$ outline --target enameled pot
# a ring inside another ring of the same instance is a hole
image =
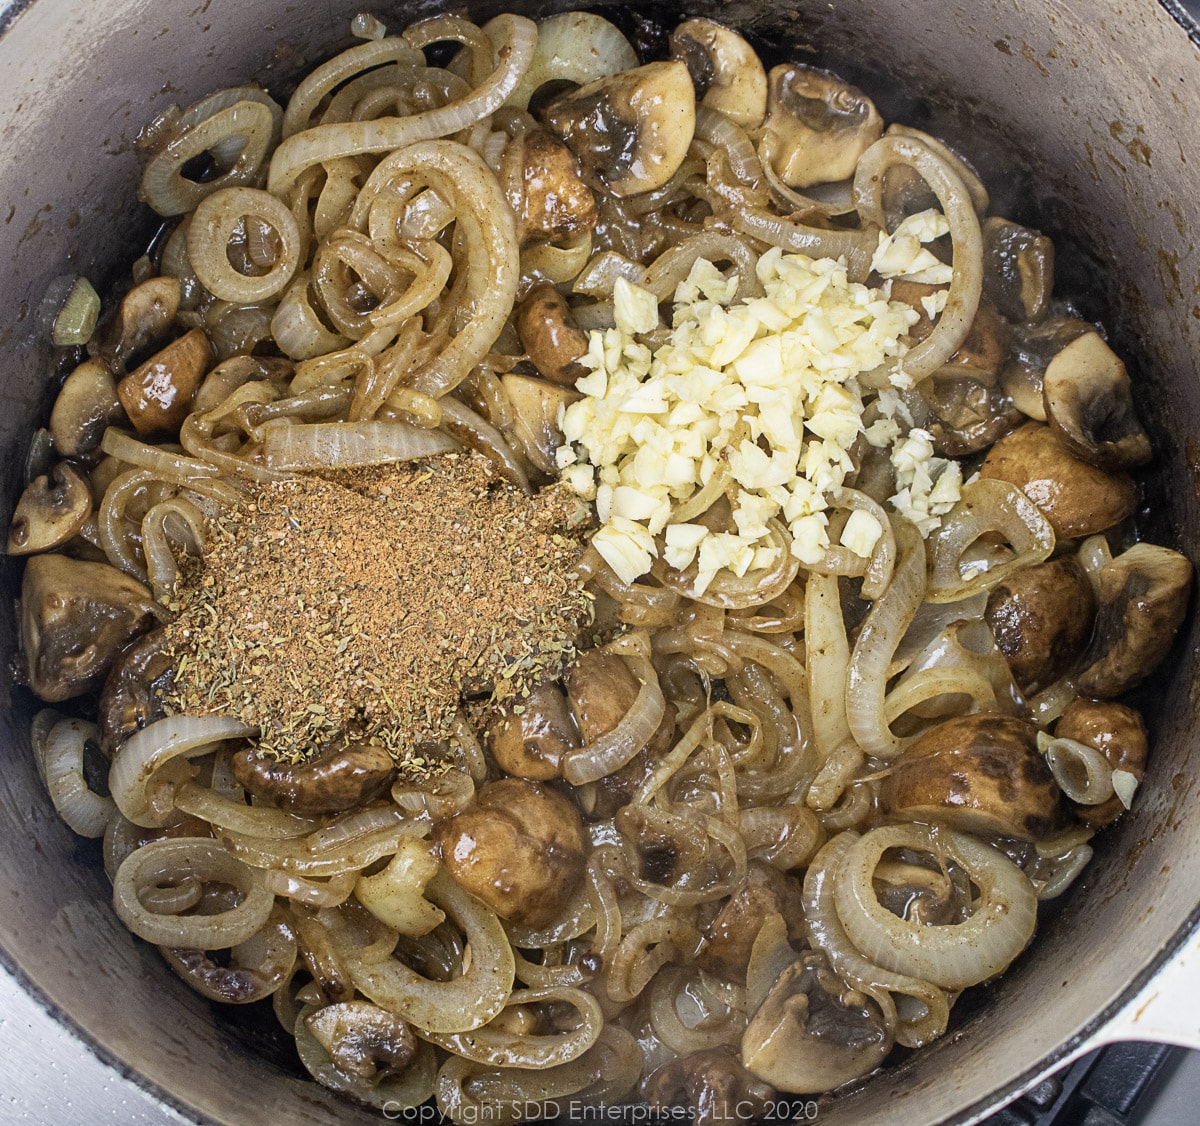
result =
[[[1200,559],[1200,268],[1200,161],[1194,144],[1200,113],[1200,32],[1173,0],[715,0],[619,5],[590,3],[648,45],[681,13],[711,15],[744,29],[768,59],[815,59],[865,86],[886,117],[925,127],[965,151],[994,190],[995,210],[1047,230],[1059,244],[1060,286],[1108,324],[1140,387],[1139,403],[1158,452],[1146,490],[1146,534]],[[138,254],[154,224],[137,202],[133,143],[140,126],[172,101],[185,105],[220,86],[254,81],[277,87],[310,63],[346,45],[355,0],[298,5],[285,0],[106,0],[19,0],[0,9],[0,209],[0,468],[5,520],[20,490],[30,431],[45,415],[53,392],[42,303],[54,277],[79,271],[102,285]],[[950,1035],[820,1111],[823,1124],[967,1122],[981,1115],[1098,1040],[1145,1030],[1186,1041],[1200,1029],[1164,1026],[1171,1013],[1130,1008],[1141,1024],[1112,1024],[1112,1016],[1153,980],[1147,997],[1184,989],[1200,958],[1176,960],[1172,987],[1158,974],[1194,933],[1200,899],[1200,692],[1196,691],[1200,617],[1195,614],[1145,705],[1157,747],[1134,810],[1101,839],[1085,877],[1003,981],[957,1010]],[[78,1052],[95,1051],[117,1068],[112,1083],[137,1082],[163,1102],[200,1121],[318,1123],[379,1121],[294,1074],[261,1031],[222,1018],[171,974],[153,949],[131,937],[112,912],[100,858],[57,820],[27,752],[32,697],[6,680],[0,720],[0,958],[26,988],[78,1034]],[[14,661],[17,562],[2,563],[8,597],[0,603],[0,656],[6,669]],[[438,10],[422,0],[373,9],[393,27]],[[506,2],[469,5],[478,19],[506,7],[539,17],[571,4]]]

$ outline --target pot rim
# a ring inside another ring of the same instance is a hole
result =
[[[959,1113],[941,1121],[940,1126],[970,1126],[1033,1088],[1039,1081],[1058,1070],[1077,1054],[1078,1047],[1092,1038],[1144,989],[1193,936],[1200,936],[1200,904],[1196,905],[1186,920],[1128,984],[1070,1038],[1061,1043],[1010,1082],[993,1089]],[[222,1126],[221,1122],[183,1100],[118,1056],[46,993],[4,946],[0,945],[0,967],[50,1018],[70,1032],[92,1055],[121,1078],[195,1126]],[[1182,0],[1153,0],[1177,23],[1192,43],[1200,50],[1200,10],[1194,10]],[[21,15],[34,6],[38,0],[0,0],[0,41]]]

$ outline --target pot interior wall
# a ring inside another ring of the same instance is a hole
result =
[[[1141,383],[1141,404],[1159,451],[1144,518],[1152,536],[1197,555],[1200,448],[1187,432],[1200,398],[1196,364],[1200,351],[1200,264],[1189,232],[1200,229],[1200,174],[1185,148],[1200,111],[1200,58],[1184,31],[1152,0],[1060,0],[941,4],[904,0],[719,4],[708,0],[687,7],[745,27],[769,58],[816,60],[863,83],[887,115],[940,132],[975,160],[996,192],[997,211],[1040,224],[1060,241],[1060,273],[1069,287],[1087,279],[1086,312],[1106,319]],[[7,157],[2,170],[0,333],[0,446],[7,506],[18,495],[29,430],[43,418],[54,390],[39,303],[55,275],[79,271],[101,280],[117,275],[153,226],[137,203],[133,139],[144,122],[172,101],[185,105],[219,86],[241,82],[282,83],[303,64],[346,44],[352,1],[300,7],[268,1],[213,0],[193,8],[134,0],[100,6],[77,0],[38,0],[15,12],[0,44],[0,121]],[[1014,969],[960,1021],[959,1031],[821,1111],[826,1123],[919,1122],[962,1117],[991,1091],[1013,1092],[1044,1059],[1057,1058],[1167,950],[1200,899],[1200,826],[1185,819],[1196,788],[1195,628],[1149,706],[1158,748],[1135,811],[1104,839],[1082,885]],[[167,971],[155,952],[132,939],[111,913],[97,848],[79,843],[53,814],[27,755],[30,695],[6,686],[0,798],[0,946],[6,959],[108,1058],[194,1113],[223,1121],[373,1121],[298,1077],[262,1032],[220,1019]],[[630,33],[652,44],[656,19],[670,26],[678,7],[644,2],[634,14],[601,4]],[[4,602],[0,649],[8,665],[15,655],[11,599]],[[436,8],[423,3],[376,13],[398,27]],[[512,4],[533,16],[569,6]],[[4,562],[8,591],[15,595],[16,563]]]

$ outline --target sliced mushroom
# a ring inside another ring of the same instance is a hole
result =
[[[164,716],[162,696],[173,680],[174,660],[165,648],[166,633],[161,629],[151,631],[126,650],[109,671],[100,696],[98,714],[101,750],[110,757],[128,737]]]
[[[1137,490],[1132,478],[1123,471],[1107,472],[1077,458],[1065,448],[1047,425],[1029,422],[995,443],[980,470],[981,477],[1005,480],[1023,490],[1044,514],[1059,538],[1081,537],[1103,531],[1131,515],[1137,505]]]
[[[667,1108],[687,1107],[686,1120],[698,1126],[719,1126],[758,1120],[767,1116],[772,1108],[773,1089],[766,1083],[746,1071],[731,1048],[721,1047],[696,1051],[672,1059],[649,1077],[642,1086],[642,1098],[657,1119],[672,1120],[676,1115],[666,1113]]]
[[[514,709],[510,714],[498,716],[489,726],[487,734],[488,748],[500,769],[511,775],[539,781],[546,781],[559,776],[562,756],[566,751],[579,746],[580,741],[563,692],[554,683],[545,683],[534,688],[527,698],[521,700],[519,713]]]
[[[1067,673],[1077,660],[1090,638],[1095,611],[1095,600],[1090,581],[1075,557],[1064,556],[1041,564],[1016,570],[989,594],[985,616],[999,648],[1007,659],[1015,680],[1027,695],[1036,694]]]
[[[742,1039],[741,1056],[748,1071],[780,1090],[798,1094],[824,1093],[869,1073],[881,1063],[894,1043],[875,1002],[860,992],[847,986],[834,972],[822,952],[808,952],[785,970],[749,1022]]]
[[[535,286],[517,310],[516,325],[521,344],[540,373],[547,379],[562,386],[571,387],[589,371],[578,361],[588,352],[588,337],[578,327],[566,301],[551,283],[545,282]]]
[[[1005,219],[992,216],[981,224],[984,243],[984,293],[1007,319],[1017,322],[1037,322],[1043,320],[1049,311],[1054,277],[1054,243],[1046,236]]]
[[[367,743],[356,743],[330,750],[307,762],[295,765],[259,757],[253,748],[245,748],[233,755],[232,764],[235,777],[251,794],[272,801],[285,811],[301,815],[317,815],[344,811],[376,796],[393,781],[397,773],[395,761],[383,746]]]
[[[94,354],[114,372],[123,371],[131,358],[154,342],[166,336],[174,320],[180,304],[180,282],[176,277],[163,276],[150,279],[134,287],[122,300],[113,319],[95,339]]]
[[[799,63],[773,67],[768,76],[769,87],[767,116],[764,125],[763,154],[787,186],[801,188],[843,180],[853,175],[860,157],[882,134],[883,122],[872,101],[864,93],[826,71]]]
[[[715,918],[704,928],[704,937],[696,962],[703,968],[731,982],[744,986],[751,950],[764,922],[771,915],[780,914],[787,923],[789,941],[800,942],[804,937],[802,894],[799,882],[770,865],[753,862],[748,865],[746,876]]]
[[[575,805],[540,783],[510,777],[484,786],[477,792],[475,805],[441,823],[434,832],[446,869],[461,886],[496,912],[500,917],[534,929],[547,924],[557,916],[583,884],[588,839]]]
[[[178,429],[190,411],[192,400],[212,359],[212,350],[207,337],[201,329],[192,329],[148,360],[117,384],[118,398],[140,435]]]
[[[325,1006],[305,1017],[305,1026],[330,1056],[335,1069],[369,1084],[376,1084],[403,1071],[411,1060],[416,1050],[416,1039],[409,1027],[400,1017],[367,1001],[355,1000]]]
[[[1042,383],[1045,371],[1052,358],[1076,338],[1095,330],[1093,325],[1073,317],[1065,316],[1050,316],[1038,324],[1010,324],[1010,341],[1013,357],[1002,369],[1000,377],[1001,384],[1024,414],[1037,421],[1046,422],[1046,417]]]
[[[154,620],[154,603],[149,589],[106,563],[77,561],[57,554],[34,555],[26,564],[21,594],[21,640],[30,688],[42,699],[51,703],[68,699],[99,687],[121,648]]]
[[[1134,411],[1130,381],[1124,364],[1097,333],[1090,332],[1075,339],[1050,361],[1043,378],[1044,407],[1047,418],[1057,437],[1078,457],[1103,469],[1124,469],[1145,463],[1151,456],[1151,445]]]
[[[582,652],[569,671],[566,680],[566,689],[572,712],[584,743],[590,743],[615,728],[631,707],[639,691],[638,682],[621,657],[604,647]],[[668,748],[674,731],[674,710],[669,707],[661,724],[649,741],[648,748],[656,757]]]
[[[69,462],[58,462],[48,476],[39,476],[24,490],[18,502],[10,526],[7,543],[7,554],[18,555],[47,551],[67,542],[79,532],[92,510],[92,499],[88,479]]]
[[[944,366],[934,373],[936,378],[970,378],[988,387],[995,385],[1001,368],[1009,353],[1008,325],[991,306],[981,302],[967,337],[959,349]]]
[[[1165,657],[1185,616],[1194,572],[1190,561],[1174,550],[1139,542],[1100,568],[1097,580],[1098,612],[1092,642],[1084,658],[1084,670],[1075,681],[1082,694],[1105,699],[1116,697],[1145,680]]]
[[[880,799],[883,809],[895,818],[943,825],[980,835],[1035,840],[1048,836],[1055,826],[1059,802],[1059,790],[1036,744],[1037,728],[1032,722],[989,712],[947,719],[922,734],[893,765],[881,784]]]
[[[954,458],[985,450],[1022,421],[1022,416],[1000,386],[988,386],[972,378],[939,378],[922,381],[917,390],[937,418],[928,425],[937,452]]]
[[[596,225],[597,210],[594,192],[582,181],[578,159],[564,143],[539,128],[520,135],[505,147],[501,163],[501,178],[510,205],[517,219],[518,240],[523,247],[540,242],[559,242],[586,233]]]
[[[1079,697],[1064,710],[1055,728],[1055,737],[1074,740],[1101,752],[1114,772],[1123,771],[1131,775],[1135,785],[1140,783],[1144,775],[1148,749],[1148,738],[1142,715],[1134,709],[1111,701],[1100,701]],[[1119,796],[1115,794],[1100,805],[1079,807],[1075,813],[1085,823],[1099,827],[1109,824],[1128,808]]]
[[[703,18],[692,18],[680,24],[671,35],[669,43],[672,57],[685,62],[703,106],[724,114],[745,130],[755,130],[763,123],[767,105],[767,76],[756,52],[739,34],[714,21]]]
[[[544,111],[544,124],[565,142],[579,160],[587,182],[620,198],[655,189],[666,183],[683,162],[693,137],[695,126],[695,98],[691,79],[684,62],[655,62],[602,78],[554,100]]]
[[[500,378],[514,411],[514,433],[530,462],[545,474],[557,474],[555,452],[565,441],[558,421],[562,409],[583,397],[578,392],[537,378],[509,373]]]
[[[122,417],[122,409],[117,395],[115,382],[107,367],[98,360],[89,359],[76,367],[67,378],[56,399],[50,418],[50,429],[55,447],[63,456],[74,457],[91,453],[98,449],[105,429]]]

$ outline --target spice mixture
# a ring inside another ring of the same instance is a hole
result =
[[[251,500],[213,520],[203,558],[184,567],[171,608],[178,616],[167,628],[167,648],[177,661],[174,682],[164,702],[171,711],[234,716],[260,728],[259,749],[271,757],[297,762],[344,741],[379,741],[400,761],[412,762],[447,737],[462,697],[489,693],[497,705],[516,700],[544,677],[559,675],[573,657],[579,629],[592,618],[591,599],[572,570],[582,545],[578,499],[558,486],[529,497],[498,477],[480,455],[453,454],[400,467],[329,473],[255,487]]]

